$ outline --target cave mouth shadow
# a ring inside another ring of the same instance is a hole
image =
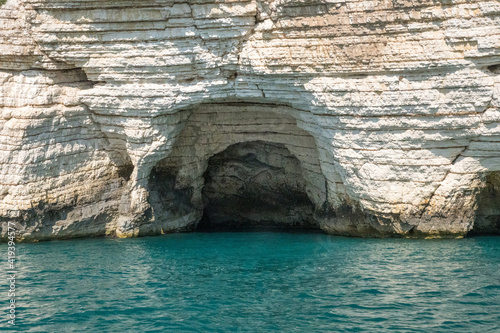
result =
[[[500,235],[500,171],[493,171],[495,172],[490,172],[485,175],[485,186],[482,188],[477,197],[477,206],[475,220],[472,230],[468,234],[469,236],[482,235]]]
[[[202,189],[203,215],[195,230],[205,232],[242,231],[268,231],[305,232],[320,231],[319,227],[314,218],[314,206],[306,193],[306,183],[300,161],[282,144],[263,141],[250,141],[231,145],[225,150],[211,157],[208,161],[208,165],[203,175],[205,183]]]

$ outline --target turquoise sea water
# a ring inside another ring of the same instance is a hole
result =
[[[59,241],[18,245],[17,318],[15,329],[7,325],[7,284],[5,276],[6,264],[2,263],[0,330],[39,332],[261,332],[500,332],[500,237],[483,237],[455,240],[364,239],[336,237],[319,234],[252,232],[248,233],[202,233],[180,234],[134,239],[96,239]],[[7,244],[0,244],[0,253],[6,258]]]

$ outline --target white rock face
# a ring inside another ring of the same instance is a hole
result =
[[[500,184],[500,88],[500,3],[496,1],[417,1],[191,0],[184,2],[169,0],[73,0],[9,0],[0,9],[0,221],[4,238],[8,222],[15,222],[23,239],[46,239],[98,235],[134,236],[193,229],[203,215],[204,176],[211,157],[236,144],[255,141],[283,145],[301,164],[303,188],[315,210],[315,222],[325,231],[336,234],[371,236],[462,236],[472,231],[499,232],[500,211],[495,200]],[[161,204],[154,189],[169,187],[170,203]],[[152,176],[160,170],[170,175],[159,188]],[[266,164],[285,169],[285,159],[277,157]]]

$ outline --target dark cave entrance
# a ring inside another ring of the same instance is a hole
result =
[[[205,231],[266,230],[320,229],[314,219],[314,206],[306,192],[306,185],[300,161],[282,144],[259,141],[254,141],[234,144],[209,159],[207,168],[204,174],[205,183],[202,189],[203,215],[196,230]]]
[[[148,198],[150,217],[145,220],[152,232],[197,231],[254,230],[320,230],[320,219],[318,212],[328,199],[328,183],[323,173],[316,140],[309,132],[298,126],[296,117],[299,111],[286,106],[254,103],[214,103],[200,105],[190,109],[187,121],[175,138],[165,157],[158,161],[152,169],[148,181]]]
[[[480,192],[477,197],[477,207],[475,220],[473,228],[470,234],[488,234],[490,235],[495,234],[500,235],[500,171],[495,172],[491,172],[486,175],[485,182],[485,187]]]
[[[194,190],[191,186],[178,186],[177,182],[178,174],[178,169],[169,165],[165,165],[160,163],[152,169],[149,179],[149,202],[154,211],[155,219],[160,222],[170,221],[178,219],[188,215],[196,209],[192,203],[192,199]]]

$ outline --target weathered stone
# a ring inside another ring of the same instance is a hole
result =
[[[282,205],[291,187],[304,210],[296,215],[291,207],[273,218],[286,224],[294,216],[331,233],[364,236],[463,236],[470,232],[498,232],[495,175],[500,169],[500,7],[499,1],[373,1],[357,0],[336,2],[291,0],[207,0],[175,1],[171,0],[117,1],[8,0],[0,9],[0,217],[2,238],[7,234],[7,222],[15,222],[22,239],[46,239],[98,235],[136,236],[194,229],[203,216],[205,199],[224,193],[220,183],[206,182],[212,172],[210,161],[231,153],[225,149],[257,142],[263,150],[253,152],[259,162],[268,147],[276,147],[263,164],[273,167],[285,152],[300,166],[271,173],[268,194],[284,183]],[[296,189],[282,178],[301,169]],[[258,171],[241,162],[236,169],[248,176]],[[250,184],[252,196],[261,183]]]

